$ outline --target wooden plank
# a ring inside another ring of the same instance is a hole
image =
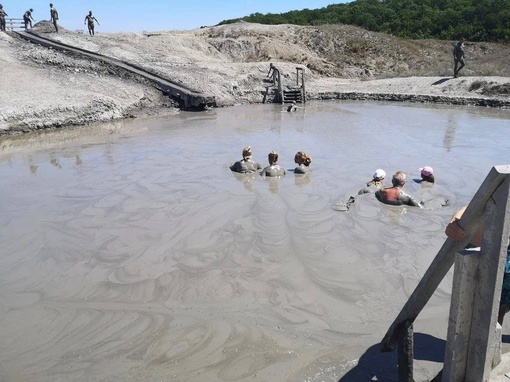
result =
[[[492,199],[487,203],[487,214],[484,220],[484,229],[481,248],[478,287],[474,296],[474,303],[465,381],[486,381],[492,368],[493,353],[495,346],[495,341],[500,340],[495,338],[496,328],[502,284],[507,255],[507,249],[510,230],[510,202],[509,198],[510,176],[505,181],[494,194]]]
[[[397,339],[398,333],[406,321],[414,322],[417,316],[421,311],[451,267],[455,258],[455,254],[465,247],[471,237],[478,227],[484,206],[491,197],[494,192],[510,173],[510,165],[493,167],[468,206],[458,224],[468,232],[468,238],[461,242],[456,242],[449,238],[447,239],[397,317],[391,325],[381,343],[381,351],[385,352],[394,350],[397,344]]]

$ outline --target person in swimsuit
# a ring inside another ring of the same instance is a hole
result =
[[[395,205],[405,205],[414,206],[422,208],[421,204],[416,201],[413,197],[404,192],[402,188],[406,182],[406,175],[403,171],[398,171],[393,175],[392,182],[393,187],[389,188],[383,188],[375,192],[375,195],[379,201],[386,204]]]
[[[504,273],[498,315],[498,323],[502,326],[505,315],[510,311],[510,236],[507,250],[507,256]],[[445,230],[446,235],[454,241],[461,241],[465,240],[467,234],[465,230],[459,226],[458,222],[468,206],[465,206],[455,213]],[[482,223],[471,239],[467,247],[480,247],[482,241],[483,229]]]
[[[5,16],[8,16],[8,14],[4,11],[3,6],[4,5],[0,4],[0,31],[6,31],[6,23]]]
[[[28,29],[28,26],[29,24],[31,29],[32,27],[32,21],[36,22],[35,21],[32,16],[33,9],[31,8],[25,12],[23,16],[24,23],[25,25],[25,29]]]
[[[277,177],[284,176],[286,173],[285,169],[281,167],[281,166],[277,164],[278,160],[278,153],[274,151],[272,151],[272,152],[268,154],[268,158],[269,166],[265,167],[262,171],[262,175],[264,175],[268,177]]]
[[[385,171],[381,169],[377,169],[373,175],[373,179],[366,184],[366,187],[362,188],[358,193],[358,195],[360,195],[368,193],[375,193],[375,192],[384,188],[384,178],[386,177],[386,173]]]
[[[97,22],[98,25],[100,25],[97,19],[92,15],[92,11],[89,11],[89,14],[85,17],[84,24],[88,23],[88,27],[89,35],[94,36],[94,22]]]
[[[242,152],[243,159],[234,163],[230,166],[230,170],[237,173],[253,173],[258,171],[262,169],[262,167],[259,163],[255,162],[251,159],[252,155],[252,150],[251,146],[247,146],[249,147],[244,148]]]
[[[455,45],[453,50],[454,66],[454,78],[458,78],[460,70],[465,66],[464,53],[464,43],[465,39],[462,37],[459,42]]]
[[[50,3],[50,19],[53,24],[55,28],[55,30],[58,34],[58,28],[57,21],[59,17],[56,8],[55,9],[52,3]]]
[[[299,165],[295,168],[294,173],[297,174],[306,174],[311,172],[311,170],[309,166],[312,161],[312,158],[305,153],[301,151],[300,151],[295,154],[294,162]]]

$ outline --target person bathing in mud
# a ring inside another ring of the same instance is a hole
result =
[[[252,155],[252,150],[251,146],[247,146],[249,147],[244,148],[242,152],[243,159],[234,163],[230,166],[230,170],[237,173],[253,173],[263,169],[260,163],[255,162],[251,159]]]
[[[269,166],[265,167],[262,171],[262,175],[264,175],[268,177],[277,177],[284,176],[286,173],[285,169],[281,167],[281,166],[277,164],[278,160],[278,153],[274,151],[272,151],[272,152],[268,154],[268,158]]]
[[[93,16],[92,11],[89,11],[89,14],[85,17],[84,22],[84,24],[88,23],[88,28],[89,34],[90,36],[94,36],[94,22],[97,22],[98,25],[100,25],[97,19]]]
[[[312,158],[305,153],[301,151],[300,151],[295,154],[294,161],[298,166],[294,169],[294,173],[297,174],[306,174],[311,172],[311,170],[309,166],[312,162]]]
[[[383,188],[375,192],[375,195],[379,201],[386,204],[395,205],[405,205],[414,206],[422,208],[422,205],[416,201],[413,197],[404,192],[402,189],[406,182],[406,175],[403,171],[398,171],[393,175],[392,179],[392,183],[393,187],[389,188]]]
[[[419,182],[427,182],[433,184],[435,181],[433,173],[433,168],[429,166],[425,166],[425,167],[419,169],[421,177],[421,181]]]
[[[385,171],[381,169],[377,169],[373,175],[373,179],[367,183],[365,187],[358,192],[358,196],[359,195],[370,193],[375,193],[375,192],[384,188],[384,178],[386,177],[386,173]]]

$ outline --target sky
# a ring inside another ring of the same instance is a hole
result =
[[[345,0],[198,0],[144,0],[140,1],[126,0],[92,0],[86,1],[68,0],[56,1],[52,2],[59,14],[59,25],[71,31],[86,30],[84,23],[85,16],[91,11],[100,24],[96,29],[96,33],[157,31],[172,30],[188,30],[198,28],[202,26],[213,26],[224,20],[242,17],[258,12],[263,14],[270,13],[281,13],[294,10],[323,8],[331,4],[346,3],[351,1]],[[8,16],[12,18],[21,18],[24,12],[30,8],[34,8],[33,17],[36,21],[49,20],[49,4],[51,0],[0,0]]]

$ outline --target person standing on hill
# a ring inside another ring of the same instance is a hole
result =
[[[100,25],[97,19],[92,15],[92,11],[89,11],[89,14],[85,17],[84,24],[87,23],[88,25],[88,27],[89,35],[94,36],[94,21],[98,23],[98,25]]]
[[[458,43],[456,43],[453,50],[454,66],[454,78],[458,78],[460,70],[465,66],[464,53],[464,44],[465,38],[461,37]]]
[[[32,28],[32,21],[36,22],[35,21],[32,16],[33,9],[31,8],[25,12],[23,16],[23,18],[25,26],[25,30],[28,29],[28,25],[30,25],[30,28]]]
[[[58,34],[58,27],[57,23],[59,16],[58,18],[58,13],[56,9],[53,5],[54,4],[50,3],[50,19],[53,24],[55,28],[55,30]]]
[[[3,6],[4,5],[0,4],[0,31],[6,31],[6,23],[5,16],[8,16],[6,12],[3,10]]]

